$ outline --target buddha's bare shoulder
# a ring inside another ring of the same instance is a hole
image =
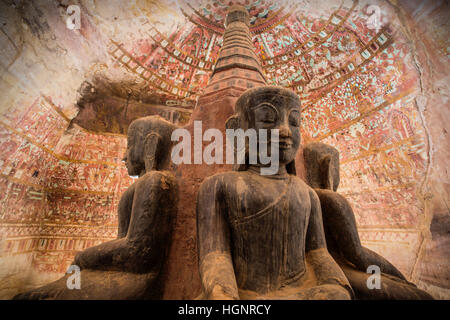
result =
[[[218,173],[208,177],[203,180],[203,183],[210,183],[215,182],[213,183],[222,182],[228,182],[235,181],[241,179],[242,179],[247,175],[247,171],[228,171],[226,172]]]
[[[219,173],[206,178],[202,184],[202,188],[220,190],[225,187],[228,191],[236,190],[237,191],[243,191],[243,189],[251,189],[262,185],[266,185],[268,182],[278,180],[267,176],[263,176],[247,171],[229,171],[227,172]],[[306,184],[303,180],[296,176],[292,175],[290,177],[292,187],[303,193],[314,193],[314,190]],[[285,179],[286,183],[289,180]]]
[[[171,189],[176,186],[176,179],[174,175],[169,171],[151,171],[146,173],[134,183],[136,189],[149,188],[153,189],[155,188],[165,190]]]
[[[297,176],[293,175],[291,175],[291,179],[293,184],[295,187],[299,187],[306,190],[310,191],[314,191],[313,190],[310,186],[305,183],[305,181]]]
[[[351,206],[347,199],[342,195],[332,190],[324,189],[314,189],[318,196],[321,202],[322,203],[326,206],[332,208],[340,208],[341,210],[338,211],[342,211],[342,209],[350,210],[351,210]],[[335,210],[331,210],[329,211],[338,212]]]
[[[229,171],[215,174],[204,179],[201,185],[200,190],[209,190],[209,191],[213,190],[217,191],[226,189],[229,191],[238,181],[242,180],[245,175],[245,171]]]

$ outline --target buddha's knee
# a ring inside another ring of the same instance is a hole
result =
[[[98,267],[102,268],[106,268],[110,265],[119,260],[118,257],[123,256],[127,250],[127,246],[126,239],[124,238],[110,241],[99,245],[88,248],[83,251],[77,253],[74,259],[74,264],[78,266],[82,269],[88,269],[90,268],[95,269]]]
[[[326,284],[327,285],[322,285],[311,288],[298,294],[297,298],[304,300],[351,300],[351,296],[347,289],[338,285]]]

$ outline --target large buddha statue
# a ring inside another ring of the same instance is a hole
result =
[[[77,254],[72,264],[78,266],[81,270],[80,276],[81,284],[80,289],[69,289],[67,285],[68,275],[48,285],[16,296],[15,299],[137,299],[161,297],[161,284],[158,276],[167,256],[176,212],[177,198],[177,182],[172,173],[167,171],[170,161],[171,134],[175,127],[170,123],[158,116],[151,116],[134,120],[128,128],[128,140],[125,160],[129,175],[140,177],[122,195],[118,208],[118,239],[89,248]]]
[[[413,284],[407,281],[401,272],[382,256],[362,246],[358,235],[355,217],[349,202],[343,196],[336,192],[340,181],[339,168],[339,152],[331,146],[321,143],[309,143],[303,151],[308,184],[313,188],[319,197],[322,209],[323,221],[328,249],[343,270],[353,289],[357,299],[433,299],[429,294],[419,289]],[[380,270],[380,287],[370,289],[366,282],[372,274],[368,271],[370,266],[377,266]]]
[[[263,164],[261,160],[248,161],[252,156],[248,147],[245,163],[236,166],[234,171],[218,174],[208,178],[201,185],[198,196],[197,211],[199,266],[204,298],[209,299],[352,299],[353,292],[343,272],[328,252],[323,228],[320,202],[314,190],[296,176],[294,159],[300,144],[300,101],[297,95],[289,90],[277,87],[260,87],[244,92],[236,103],[235,114],[227,122],[227,129],[256,129],[258,142],[262,139],[270,151],[273,143],[279,160],[277,173],[269,175],[263,173],[271,164]],[[278,130],[279,138],[272,138],[269,132],[263,140],[260,129]]]

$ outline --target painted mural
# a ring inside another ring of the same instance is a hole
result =
[[[421,72],[408,34],[392,6],[381,1],[331,1],[321,5],[311,1],[239,1],[249,12],[254,45],[269,83],[290,88],[300,96],[302,101],[302,143],[320,141],[337,147],[341,156],[341,183],[338,191],[348,197],[354,209],[363,244],[381,253],[396,264],[410,279],[418,280],[417,262],[427,238],[426,189],[427,176],[430,169],[430,138],[423,114],[417,103],[422,93]],[[14,257],[27,260],[22,264],[31,264],[31,275],[46,274],[55,279],[65,272],[75,252],[116,237],[118,198],[132,182],[121,160],[126,147],[126,139],[124,135],[87,130],[70,122],[77,112],[74,103],[54,88],[42,86],[26,99],[2,108],[0,119],[0,256],[0,263],[14,264]],[[88,18],[99,10],[81,1],[85,21],[80,33],[87,48],[90,44],[100,52],[90,64],[83,66],[71,61],[73,68],[89,70],[101,64],[103,70],[133,78],[145,83],[146,90],[169,97],[173,105],[194,104],[207,84],[222,44],[226,9],[232,2],[219,0],[167,2],[165,10],[175,17],[174,27],[166,27],[164,19],[140,12],[142,31],[134,33],[132,25],[126,32],[110,30],[115,20]],[[440,40],[439,56],[448,62],[449,40]],[[372,25],[369,7],[374,4],[381,8],[378,24]],[[75,92],[90,73],[86,71],[69,90]],[[121,4],[123,10],[134,12],[138,7]],[[441,7],[427,5],[430,16]],[[36,285],[48,279],[30,281]],[[13,267],[4,272],[18,272]]]

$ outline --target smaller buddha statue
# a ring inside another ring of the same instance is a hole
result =
[[[356,299],[381,299],[385,300],[400,299],[433,299],[430,295],[424,291],[419,289],[412,283],[408,282],[403,274],[390,262],[375,252],[361,245],[354,213],[348,201],[340,194],[336,192],[340,181],[339,168],[339,151],[333,147],[323,143],[309,143],[303,150],[307,180],[308,184],[314,189],[320,200],[327,246],[331,254],[344,272],[354,291]],[[369,288],[367,281],[372,274],[368,270],[369,266],[378,266],[381,272],[380,288]]]
[[[278,170],[270,174],[264,174],[265,170],[273,165],[257,158],[256,162],[249,161],[255,153],[247,146],[244,163],[235,165],[234,171],[217,174],[204,180],[199,190],[197,204],[197,225],[200,275],[203,287],[203,296],[198,298],[216,299],[351,299],[353,293],[344,274],[328,252],[323,229],[320,203],[315,191],[295,175],[295,156],[300,144],[300,100],[294,92],[284,88],[267,86],[246,90],[236,102],[236,114],[227,120],[226,129],[256,130],[258,143],[263,142],[272,155],[278,153]],[[279,136],[272,137],[271,132],[278,132]],[[264,130],[270,131],[262,137]],[[258,149],[259,156],[262,151]]]
[[[81,289],[68,289],[66,283],[70,274],[43,287],[17,295],[14,299],[127,299],[160,298],[162,294],[159,274],[168,253],[176,210],[178,192],[176,178],[168,170],[170,163],[171,133],[176,127],[157,115],[133,120],[128,129],[127,151],[124,159],[129,175],[140,177],[122,194],[118,207],[118,238],[87,249],[77,254],[72,264],[80,268]]]

